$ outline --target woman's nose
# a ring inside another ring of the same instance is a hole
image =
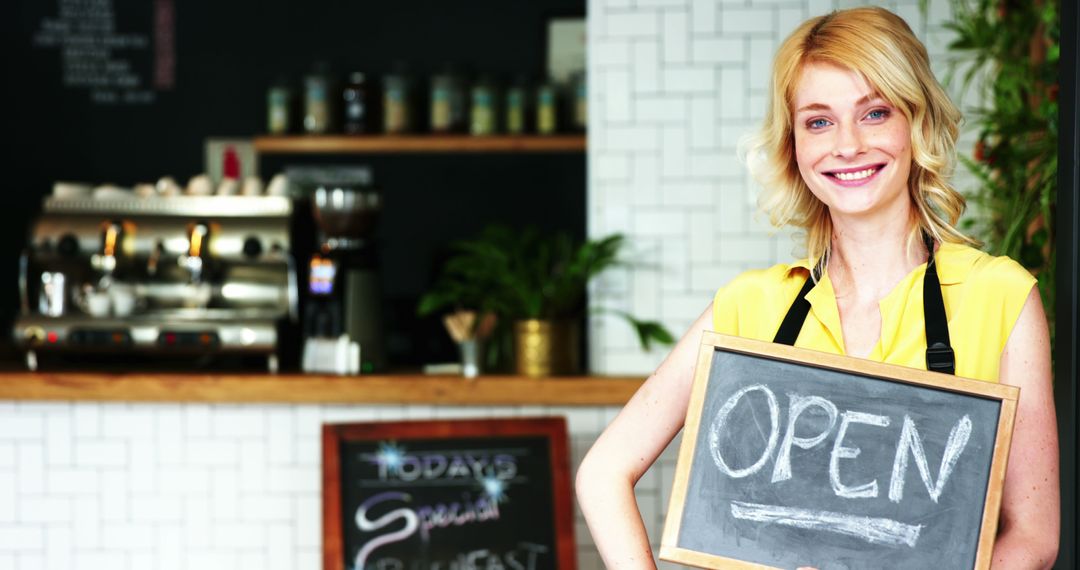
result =
[[[835,132],[833,155],[842,158],[848,158],[856,156],[864,151],[864,147],[862,135],[859,131],[858,126],[853,124],[840,124]]]

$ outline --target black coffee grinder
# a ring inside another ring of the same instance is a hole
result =
[[[312,212],[318,228],[318,250],[310,257],[304,327],[305,343],[303,367],[306,371],[349,374],[382,370],[386,366],[380,307],[381,298],[374,230],[381,207],[381,195],[371,182],[370,171],[364,170],[361,176],[353,176],[347,181],[324,182],[317,185],[312,196]]]

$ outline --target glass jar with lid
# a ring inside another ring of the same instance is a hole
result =
[[[574,73],[571,77],[571,85],[573,103],[572,120],[573,128],[577,131],[585,131],[587,126],[588,116],[587,85],[585,70],[581,70]]]
[[[526,118],[528,114],[528,80],[524,77],[520,77],[506,90],[504,107],[505,119],[505,129],[508,134],[523,134],[527,131]]]
[[[388,134],[402,134],[412,131],[413,112],[410,105],[412,86],[412,80],[403,64],[398,64],[394,72],[384,77],[383,82],[383,131]]]
[[[464,78],[454,70],[450,65],[443,72],[434,76],[431,81],[430,104],[430,127],[432,132],[440,133],[465,131],[467,123],[467,110]]]
[[[370,132],[369,119],[370,110],[367,78],[364,72],[355,71],[349,74],[347,83],[342,91],[343,119],[342,124],[344,132],[350,134],[358,134]]]
[[[291,129],[291,113],[293,97],[293,90],[286,79],[282,77],[277,79],[267,90],[267,133],[274,135],[280,135],[287,134]]]
[[[498,101],[497,85],[492,77],[483,77],[473,85],[471,92],[470,133],[478,136],[491,135],[497,133]]]
[[[333,101],[330,95],[333,82],[329,67],[326,63],[320,62],[314,66],[312,72],[304,77],[304,104],[303,127],[305,133],[312,134],[325,134],[331,132],[333,116]]]
[[[557,114],[558,110],[558,91],[554,83],[550,79],[538,86],[536,93],[536,123],[537,133],[543,135],[548,135],[556,133],[558,126]]]

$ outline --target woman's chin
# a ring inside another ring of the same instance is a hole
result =
[[[860,195],[853,193],[846,195],[835,196],[828,205],[830,214],[835,219],[849,219],[853,221],[873,221],[879,223],[897,219],[908,220],[912,205],[910,199],[900,196],[884,202],[879,194],[867,192]]]

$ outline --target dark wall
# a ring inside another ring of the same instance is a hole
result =
[[[1080,566],[1077,548],[1077,514],[1080,509],[1080,479],[1077,468],[1077,456],[1080,427],[1077,416],[1080,411],[1080,368],[1078,364],[1080,353],[1080,119],[1076,110],[1080,101],[1080,76],[1078,72],[1080,45],[1080,13],[1075,2],[1063,2],[1061,6],[1062,22],[1060,72],[1060,126],[1057,219],[1058,242],[1056,341],[1055,352],[1055,387],[1061,454],[1061,495],[1062,519],[1060,550],[1056,568],[1063,570]]]
[[[450,63],[475,72],[493,73],[508,80],[522,73],[541,78],[545,70],[546,21],[553,16],[585,15],[583,0],[533,2],[500,0],[357,2],[318,0],[175,1],[175,87],[154,92],[153,102],[140,104],[94,104],[87,88],[62,87],[60,49],[33,45],[43,19],[57,17],[57,1],[21,0],[5,8],[9,16],[2,19],[7,91],[15,98],[9,109],[15,142],[6,190],[7,206],[0,211],[0,266],[8,277],[0,280],[0,322],[7,331],[17,304],[16,263],[29,223],[56,179],[127,185],[173,175],[182,183],[203,170],[203,141],[208,136],[250,137],[265,130],[267,85],[283,73],[297,84],[316,60],[328,61],[339,76],[358,69],[378,78],[401,60],[421,79]],[[302,163],[371,164],[386,201],[380,230],[388,303],[404,312],[432,279],[432,267],[450,239],[468,236],[491,221],[565,229],[581,237],[585,227],[585,157],[579,154],[518,156],[469,155],[356,157],[270,157],[262,161],[262,175],[267,178],[283,166]],[[153,1],[113,0],[119,31],[148,33],[152,30]],[[132,61],[144,79],[153,77],[152,48]]]

